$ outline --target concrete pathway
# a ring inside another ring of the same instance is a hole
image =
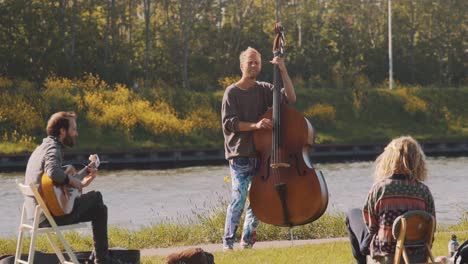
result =
[[[334,242],[338,242],[349,241],[349,238],[345,237],[339,238],[328,238],[322,239],[300,240],[295,240],[292,242],[288,240],[278,241],[269,241],[255,242],[254,249],[286,247],[303,245],[312,244],[317,244]],[[165,248],[161,248],[143,249],[140,252],[142,256],[164,256],[190,248],[201,248],[205,251],[212,253],[222,251],[222,244],[201,244],[197,245]],[[241,249],[237,242],[234,246],[235,251]]]

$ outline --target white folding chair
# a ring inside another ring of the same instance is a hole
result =
[[[36,206],[32,225],[30,223],[26,214],[25,204],[23,204],[17,244],[15,259],[15,264],[18,263],[32,264],[34,261],[36,237],[40,234],[46,234],[48,240],[61,263],[68,263],[79,264],[77,259],[69,244],[66,241],[61,231],[86,227],[87,225],[83,223],[61,226],[58,226],[54,220],[45,203],[38,191],[37,187],[33,184],[29,185],[30,186],[21,183],[17,180],[16,182],[20,191],[24,197],[32,197],[37,201],[38,205]],[[31,233],[31,239],[27,261],[21,260],[21,251],[23,242],[24,234],[27,230]],[[61,242],[69,257],[70,261],[67,261],[58,246],[52,235],[54,232]],[[42,213],[50,223],[51,227],[40,228],[39,224]]]

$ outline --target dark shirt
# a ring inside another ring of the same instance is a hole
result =
[[[239,121],[255,123],[259,121],[261,116],[272,106],[273,96],[273,85],[266,82],[256,82],[255,86],[249,89],[241,89],[233,84],[226,88],[223,98],[222,105],[222,125],[225,142],[225,157],[228,159],[239,156],[250,157],[256,157],[254,145],[252,131],[239,131]]]

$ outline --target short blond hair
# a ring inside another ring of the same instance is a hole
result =
[[[252,53],[256,54],[261,60],[261,55],[256,49],[249,46],[247,49],[241,52],[239,58],[241,66],[245,61],[247,56],[248,55]]]
[[[375,163],[374,180],[379,181],[392,176],[394,174],[404,174],[411,180],[423,181],[427,179],[427,172],[425,159],[425,155],[419,143],[415,139],[410,136],[402,136],[391,141],[385,148],[384,152],[376,159]]]

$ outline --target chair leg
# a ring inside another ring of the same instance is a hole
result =
[[[32,264],[34,263],[35,251],[35,247],[36,237],[37,235],[36,230],[33,229],[33,234],[32,232],[31,238],[30,245],[28,253],[28,264]]]
[[[21,226],[19,229],[19,231],[17,245],[16,249],[15,258],[15,264],[18,263],[21,258],[21,254],[23,242],[24,235],[23,234],[23,230]]]
[[[73,263],[79,264],[79,263],[73,251],[61,232],[56,232],[57,235],[61,241],[61,242],[65,249],[68,254],[71,261]]]
[[[402,246],[400,241],[397,241],[396,247],[395,250],[394,260],[394,264],[400,264],[400,262],[402,255],[402,250],[401,246]]]
[[[60,263],[64,263],[65,261],[65,259],[61,251],[54,241],[52,235],[50,233],[46,233],[48,240],[53,249],[60,261]]]
[[[21,258],[21,254],[23,245],[24,234],[24,230],[23,225],[25,221],[26,215],[26,209],[24,204],[22,208],[20,227],[19,225],[19,229],[18,238],[17,244],[14,263],[20,263]]]
[[[40,218],[41,213],[39,207],[39,205],[36,206],[36,207],[34,219],[33,223],[33,227],[31,231],[31,238],[29,250],[28,255],[28,264],[32,264],[34,263],[35,251],[35,244],[38,233],[39,220]]]
[[[426,247],[428,254],[428,261],[429,259],[433,262],[430,263],[435,263],[435,261],[430,247],[427,243],[426,246]]]
[[[405,249],[403,249],[403,257],[406,264],[410,264],[409,258]]]

